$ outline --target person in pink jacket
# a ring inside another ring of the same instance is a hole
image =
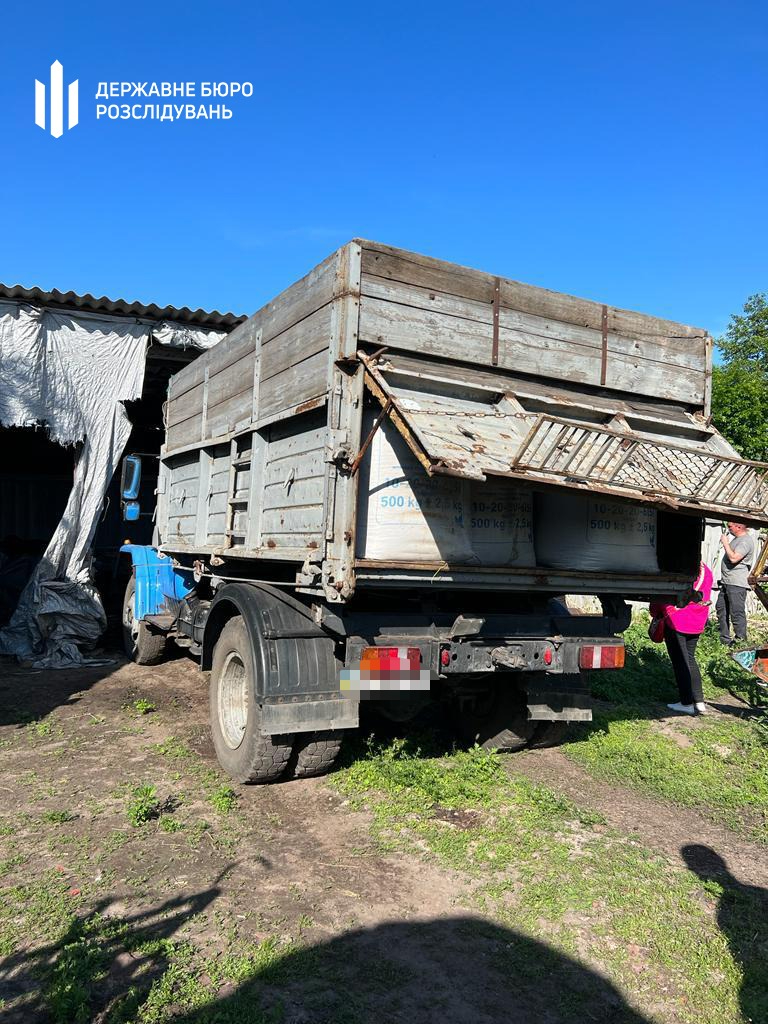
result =
[[[699,573],[692,586],[692,600],[682,607],[661,601],[651,602],[650,611],[652,617],[662,619],[664,624],[664,640],[669,654],[678,688],[679,702],[668,704],[669,709],[677,712],[692,715],[704,713],[707,709],[704,702],[701,675],[695,656],[697,643],[707,624],[713,583],[713,574],[710,568],[702,561]]]

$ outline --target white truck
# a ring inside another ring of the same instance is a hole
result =
[[[589,671],[622,666],[629,600],[665,594],[687,601],[699,563],[704,516],[768,523],[768,466],[741,460],[710,422],[712,341],[706,331],[523,284],[368,241],[354,239],[170,379],[156,509],[156,544],[126,546],[134,567],[124,606],[126,648],[139,663],[158,661],[171,640],[190,649],[210,675],[211,728],[218,758],[233,778],[245,782],[321,772],[333,763],[345,731],[357,727],[360,699],[377,699],[380,711],[402,721],[435,700],[448,702],[465,737],[506,751],[556,742],[566,722],[590,719]],[[123,495],[126,519],[136,517],[140,459],[129,455],[124,464]],[[597,596],[603,613],[579,614],[568,609],[566,595]]]

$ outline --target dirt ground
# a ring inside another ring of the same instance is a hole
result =
[[[691,809],[665,804],[620,787],[615,784],[594,779],[583,769],[572,762],[558,748],[542,751],[528,751],[515,758],[513,769],[564,794],[580,804],[600,812],[610,825],[629,835],[634,835],[645,844],[664,853],[681,867],[689,866],[679,851],[688,844],[695,844],[722,851],[727,858],[730,868],[743,884],[768,887],[768,855],[761,845],[742,840],[731,831],[708,820]]]
[[[537,960],[536,943],[487,920],[469,898],[471,882],[415,854],[383,853],[371,838],[369,814],[354,810],[325,778],[239,788],[233,803],[208,739],[206,678],[183,656],[153,669],[115,661],[109,665],[72,671],[39,672],[0,665],[1,848],[3,885],[12,889],[38,879],[52,880],[102,918],[111,918],[143,938],[190,940],[222,958],[236,941],[300,942],[315,955],[306,969],[314,984],[313,1007],[328,1002],[329,1011],[308,1010],[303,989],[285,987],[280,1019],[296,1024],[366,1020],[466,1022],[600,1020],[643,1021],[606,979],[595,976],[577,1018],[555,1007],[544,975],[520,977],[497,968],[500,951]],[[684,844],[701,843],[727,854],[732,871],[745,885],[766,886],[768,875],[764,851],[691,812],[675,809],[592,779],[556,749],[517,755],[514,769],[602,813],[611,824],[675,859]],[[7,956],[0,970],[0,990],[7,1021],[34,1024],[52,1019],[39,991],[38,970],[61,953],[31,938]],[[140,960],[116,947],[114,959],[99,987],[89,1020],[107,1021],[113,1001],[133,985],[147,989],[153,975]],[[157,799],[177,826],[135,827],[126,814],[141,785],[155,787]],[[216,993],[224,1005],[232,993],[230,984]],[[543,949],[538,959],[544,971],[551,954]],[[574,975],[586,970],[574,961],[567,967]],[[361,986],[369,995],[361,1010]]]

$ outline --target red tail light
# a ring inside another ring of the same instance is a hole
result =
[[[375,647],[370,647],[363,650],[360,663],[360,670],[368,671],[375,674],[384,671],[392,672],[409,671],[419,671],[421,660],[420,650],[416,647],[401,648]]]
[[[616,669],[623,668],[625,663],[625,646],[621,645],[593,645],[580,647],[579,664],[582,669]]]

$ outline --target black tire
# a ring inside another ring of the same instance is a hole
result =
[[[166,635],[160,632],[151,630],[145,623],[136,620],[134,614],[135,578],[133,574],[127,584],[123,606],[122,620],[123,642],[125,651],[129,659],[140,665],[152,665],[161,662],[164,658],[167,641]]]
[[[220,765],[236,781],[242,783],[271,782],[285,773],[295,740],[292,735],[265,736],[260,733],[261,708],[258,704],[251,643],[244,620],[241,616],[235,616],[226,623],[214,648],[209,690],[210,720],[213,742]]]
[[[328,771],[334,764],[340,752],[344,733],[340,731],[324,731],[304,734],[299,734],[296,739],[291,765],[291,773],[294,778],[303,778],[321,775]]]
[[[539,721],[536,725],[534,733],[529,745],[533,749],[542,749],[556,746],[561,743],[568,727],[568,723],[561,721]]]
[[[524,749],[533,737],[537,723],[529,721],[525,696],[516,680],[506,675],[499,675],[492,680],[490,688],[484,695],[463,701],[457,710],[456,720],[460,733],[466,741],[477,744],[486,749],[495,749],[501,752],[514,752]]]

